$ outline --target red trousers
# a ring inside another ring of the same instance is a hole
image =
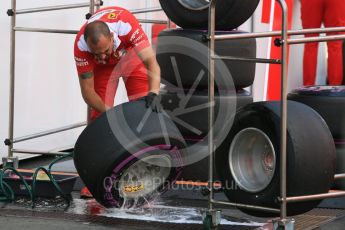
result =
[[[345,26],[345,0],[301,0],[301,13],[302,25],[304,29],[315,28],[320,28],[322,23],[323,23],[325,27],[334,27]],[[343,77],[342,50],[342,41],[335,41],[331,42],[327,42],[328,54],[328,68],[327,72],[328,76],[328,83],[331,85],[341,85]],[[317,63],[318,43],[306,43],[305,45],[303,63],[303,85],[314,85],[316,76]],[[306,37],[318,36],[318,34],[308,34]],[[342,34],[340,33],[328,33],[328,35]]]
[[[114,103],[114,100],[118,85],[118,81],[121,76],[124,81],[129,101],[137,100],[142,97],[147,95],[149,86],[148,83],[148,77],[147,70],[143,63],[139,59],[133,52],[129,54],[121,60],[122,61],[115,66],[113,65],[96,65],[94,69],[94,85],[96,93],[98,94],[107,106],[112,107]],[[92,109],[91,112],[91,121],[95,120],[100,114],[100,113]]]

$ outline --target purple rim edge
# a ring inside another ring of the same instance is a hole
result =
[[[155,150],[161,149],[168,150],[170,149],[170,152],[174,155],[176,162],[178,162],[179,167],[176,167],[177,174],[173,181],[171,181],[171,183],[176,181],[176,180],[180,174],[181,175],[182,171],[182,167],[183,163],[180,152],[179,151],[175,145],[175,147],[171,149],[172,146],[168,145],[159,145],[155,146],[151,146],[143,149],[133,154],[129,157],[123,161],[114,169],[112,174],[111,177],[113,180],[117,180],[116,173],[117,173],[127,164],[136,157],[137,157],[145,153]],[[110,204],[115,206],[119,205],[119,201],[114,198],[111,192],[112,185],[108,188],[109,189],[105,188],[106,191],[104,197]]]
[[[345,140],[337,140],[335,139],[334,141],[336,145],[345,145]]]

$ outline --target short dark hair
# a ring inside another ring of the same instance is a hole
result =
[[[85,27],[84,34],[84,38],[87,43],[87,39],[91,39],[91,41],[93,44],[97,44],[101,35],[108,37],[112,36],[111,35],[109,28],[105,22],[101,21],[95,21],[90,23]]]

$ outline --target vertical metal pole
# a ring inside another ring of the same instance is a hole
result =
[[[209,88],[208,101],[209,105],[214,105],[213,104],[214,100],[215,66],[215,61],[212,57],[214,56],[215,46],[215,17],[216,11],[215,13],[216,0],[211,0],[209,10],[209,26],[208,30],[209,40],[209,57],[208,55],[209,61]],[[209,120],[208,123],[209,128],[208,141],[209,163],[209,186],[210,190],[209,199],[209,209],[212,210],[213,206],[212,201],[214,196],[213,189],[213,174],[214,146],[213,133],[214,111],[214,107],[210,106],[208,112],[208,116]]]
[[[96,11],[100,9],[100,4],[101,0],[98,0],[98,4],[96,6]]]
[[[89,12],[90,14],[94,14],[95,10],[95,0],[90,0],[90,7]]]
[[[94,14],[95,10],[95,0],[90,0],[90,5],[89,12],[92,16]],[[91,109],[88,105],[87,107],[87,123],[90,124],[91,122]],[[99,8],[99,6],[96,7]]]
[[[14,106],[15,84],[15,52],[16,34],[14,28],[16,25],[16,0],[12,0],[11,2],[11,6],[13,13],[11,17],[11,21],[10,42],[11,42],[10,47],[10,84],[9,105],[9,125],[8,138],[11,142],[8,146],[8,157],[11,158],[13,157],[13,153],[12,150],[13,146],[12,139],[13,141],[14,125]]]
[[[168,18],[167,28],[169,29],[172,28],[172,22],[170,18]]]
[[[287,191],[286,185],[287,163],[287,150],[286,152],[287,144],[287,44],[287,38],[288,40],[287,31],[287,6],[285,0],[277,0],[281,6],[282,10],[282,28],[281,49],[282,55],[281,64],[282,62],[281,69],[281,78],[282,76],[281,83],[281,141],[280,139],[281,145],[281,159],[280,163],[281,167],[280,173],[281,191],[281,197],[282,201],[281,206],[281,219],[286,219],[287,213],[287,203],[286,199]]]

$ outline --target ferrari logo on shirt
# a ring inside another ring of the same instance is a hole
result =
[[[117,13],[109,13],[108,18],[109,19],[116,19],[118,15]]]
[[[117,59],[121,58],[122,57],[127,54],[127,51],[124,49],[120,50],[117,50],[113,52],[113,57]]]

